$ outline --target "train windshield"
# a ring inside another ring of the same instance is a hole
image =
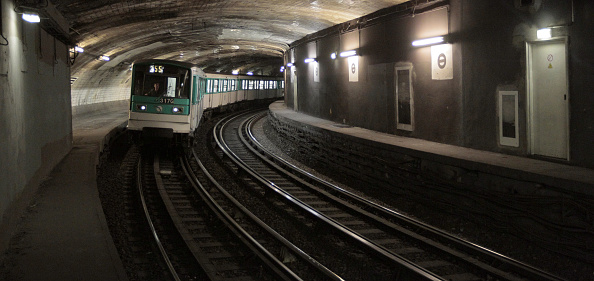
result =
[[[133,91],[134,95],[143,96],[182,98],[186,99],[189,98],[190,92],[190,78],[191,74],[189,69],[173,65],[159,64],[143,64],[141,65],[136,65],[134,74]]]

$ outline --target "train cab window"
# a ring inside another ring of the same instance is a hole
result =
[[[183,98],[187,99],[190,94],[190,73],[188,69],[167,65],[138,65],[134,73],[133,91],[134,95],[160,97]]]
[[[167,80],[166,89],[165,87],[165,92],[163,95],[163,96],[168,97],[176,97],[177,87],[177,78],[173,77],[168,77]]]

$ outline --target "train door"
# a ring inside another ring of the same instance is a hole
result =
[[[569,116],[567,58],[567,43],[566,39],[537,42],[531,42],[527,44],[527,63],[528,99],[529,107],[528,112],[529,146],[530,154],[569,160]]]
[[[195,128],[199,125],[199,118],[201,113],[200,110],[201,105],[200,102],[200,91],[199,84],[200,86],[199,77],[197,76],[193,76],[193,81],[192,94],[190,110],[191,110],[190,119],[191,117],[190,127],[192,131]]]

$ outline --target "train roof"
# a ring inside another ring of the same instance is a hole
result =
[[[134,62],[134,64],[147,63],[156,63],[171,64],[185,67],[192,68],[200,68],[196,65],[191,63],[178,61],[173,60],[157,59],[141,59],[143,60],[138,60]]]

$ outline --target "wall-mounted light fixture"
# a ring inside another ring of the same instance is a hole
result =
[[[357,55],[357,50],[347,50],[349,51],[345,51],[340,53],[340,57],[349,57]]]
[[[56,39],[68,46],[73,46],[75,42],[70,34],[70,26],[68,22],[52,2],[54,1],[42,0],[14,0],[14,11],[22,17],[23,21],[39,24],[40,28],[44,29]]]
[[[70,64],[73,65],[75,61],[79,54],[84,52],[84,49],[81,47],[77,45],[72,48],[70,48],[69,53]]]
[[[250,71],[250,72],[245,73],[250,76],[254,75],[252,74],[254,73]]]
[[[285,66],[281,66],[280,68],[280,72],[284,72],[285,68]]]
[[[413,46],[417,47],[433,45],[438,44],[445,42],[445,40],[443,36],[437,36],[439,37],[434,37],[417,40],[413,41],[412,44]]]
[[[537,39],[542,40],[551,39],[552,37],[552,29],[550,28],[545,28],[537,30]]]
[[[332,52],[330,56],[332,60],[335,60],[337,56],[336,52],[333,52],[333,54]]]
[[[316,62],[317,61],[316,58],[307,58],[303,61],[306,63]]]
[[[99,60],[108,62],[106,61],[110,61],[110,57],[105,55],[101,55],[98,59]]]
[[[295,65],[292,63],[287,63],[287,67],[292,67]]]
[[[238,75],[239,74],[239,70],[232,70],[232,74],[234,75]]]
[[[40,17],[38,13],[34,12],[26,12],[22,14],[22,19],[28,22],[33,23],[39,23],[40,21]]]

